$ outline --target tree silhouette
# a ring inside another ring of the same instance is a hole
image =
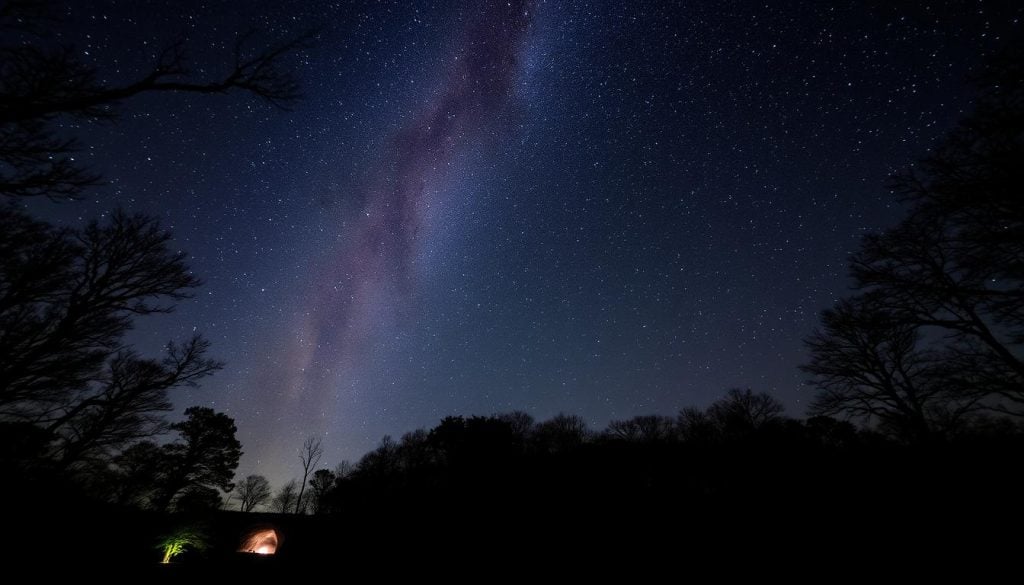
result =
[[[170,427],[180,433],[181,441],[169,444],[164,447],[167,469],[162,480],[161,493],[155,504],[157,510],[166,510],[178,495],[189,489],[202,488],[230,491],[234,487],[231,482],[241,454],[241,445],[235,437],[236,429],[234,421],[226,415],[205,407],[191,407],[185,410],[186,419]]]
[[[99,378],[102,366],[116,351],[135,317],[172,311],[174,301],[186,298],[200,282],[190,274],[182,253],[169,250],[171,236],[152,219],[115,212],[104,225],[94,221],[80,231],[54,229],[9,206],[0,208],[0,222],[9,228],[0,232],[0,331],[0,349],[6,358],[0,365],[0,413],[6,417],[22,417],[31,421],[54,416],[75,391]]]
[[[166,509],[176,498],[205,506],[220,500],[216,490],[231,485],[225,470],[238,464],[234,427],[213,416],[210,433],[221,435],[224,443],[204,456],[191,445],[203,434],[184,423],[174,426],[186,440],[154,450],[154,444],[143,440],[168,430],[162,414],[171,407],[169,392],[176,387],[193,385],[222,366],[205,356],[209,345],[200,337],[168,345],[165,354],[155,359],[143,357],[124,344],[124,336],[140,316],[169,312],[200,283],[184,262],[185,254],[170,246],[171,236],[152,218],[117,211],[80,229],[58,228],[33,219],[13,202],[25,198],[75,199],[103,179],[75,161],[72,155],[84,145],[64,129],[66,121],[115,121],[124,101],[151,92],[222,94],[239,90],[283,109],[299,97],[297,78],[284,61],[311,42],[311,33],[274,45],[259,45],[251,33],[237,37],[227,70],[201,65],[189,70],[184,42],[168,42],[147,71],[122,84],[115,84],[105,65],[63,44],[47,2],[27,0],[0,4],[0,200],[0,289],[0,431],[20,437],[18,441],[6,441],[1,453],[17,473],[39,468],[89,482],[94,492],[114,479],[123,485],[106,490],[112,500]]]
[[[305,485],[309,477],[311,470],[315,468],[321,458],[323,453],[322,442],[320,438],[310,437],[305,439],[302,450],[300,452],[300,459],[303,469],[303,474],[302,479],[299,485],[299,490],[295,505],[295,514],[305,513],[307,503],[303,501],[303,497],[305,490]]]
[[[816,412],[858,416],[869,415],[918,429],[915,433],[921,437],[926,428],[949,427],[971,410],[983,407],[1003,413],[1024,415],[1024,362],[1019,351],[1024,339],[1024,202],[1019,193],[1024,180],[1024,92],[1019,81],[1022,68],[1021,49],[1017,46],[989,65],[979,80],[982,86],[975,112],[962,121],[918,168],[894,177],[893,189],[911,205],[906,219],[881,234],[868,236],[851,260],[851,272],[860,294],[824,315],[825,330],[808,339],[813,359],[806,367],[822,391]]]
[[[46,427],[56,436],[55,456],[59,467],[64,468],[83,460],[108,460],[111,453],[132,442],[162,433],[168,428],[162,413],[173,409],[167,395],[169,389],[180,386],[193,386],[197,381],[220,368],[220,363],[204,358],[209,343],[197,336],[183,345],[169,344],[163,361],[143,359],[126,350],[118,353],[109,362],[105,379],[94,387],[96,391],[76,397],[76,402],[60,410],[60,416]]]
[[[121,101],[149,92],[181,92],[207,94],[223,94],[236,90],[245,91],[275,106],[284,107],[300,97],[298,81],[293,72],[281,62],[285,57],[308,45],[313,35],[309,33],[279,44],[263,47],[252,47],[253,33],[241,35],[235,40],[230,69],[218,77],[197,76],[187,65],[186,47],[182,41],[169,43],[160,52],[148,72],[123,85],[110,84],[100,67],[83,58],[73,47],[61,45],[58,37],[46,32],[54,19],[30,3],[10,2],[0,9],[0,38],[5,39],[0,46],[0,194],[12,197],[48,197],[52,199],[76,199],[86,189],[101,183],[101,177],[76,163],[71,155],[82,147],[80,143],[55,131],[54,122],[63,116],[87,120],[110,120],[116,118]]]
[[[712,404],[707,411],[707,416],[724,432],[728,434],[744,434],[758,430],[780,419],[785,407],[777,399],[766,393],[755,393],[749,389],[730,389],[723,398]]]
[[[962,396],[942,373],[945,368],[938,356],[920,349],[918,327],[893,318],[890,314],[876,309],[864,299],[842,301],[822,315],[822,328],[806,341],[811,353],[810,361],[801,368],[813,376],[812,381],[821,390],[808,409],[811,415],[843,415],[881,423],[886,430],[909,440],[926,440],[953,430],[962,418],[977,407],[977,399]]]
[[[365,454],[359,461],[349,477],[357,477],[361,480],[372,482],[384,482],[399,471],[399,457],[398,446],[390,435],[384,435],[376,448]]]
[[[242,512],[250,512],[257,507],[265,504],[271,498],[271,492],[269,483],[265,477],[253,474],[246,477],[236,485],[234,493],[239,499],[239,510]]]
[[[507,413],[502,413],[494,416],[499,420],[506,424],[516,436],[525,441],[534,430],[535,422],[533,417],[527,413],[520,411],[514,411]]]
[[[654,415],[644,415],[621,421],[611,421],[606,432],[611,437],[631,442],[664,442],[673,440],[676,435],[676,428],[674,422],[671,418]]]
[[[296,503],[298,499],[298,489],[297,482],[293,479],[284,485],[273,498],[270,505],[270,509],[275,512],[285,514],[290,513],[295,511]]]
[[[220,491],[214,488],[202,485],[189,485],[179,494],[174,501],[174,508],[177,513],[188,515],[199,515],[220,509],[224,504]]]
[[[113,461],[113,501],[118,504],[144,508],[149,507],[158,490],[161,477],[166,468],[163,449],[154,442],[146,440],[135,443],[116,456]]]
[[[170,235],[152,219],[115,212],[105,223],[93,222],[81,230],[57,229],[34,220],[10,205],[0,207],[0,223],[11,228],[0,232],[0,351],[6,358],[0,362],[0,420],[30,422],[46,430],[54,442],[52,457],[61,469],[81,462],[106,459],[133,441],[157,435],[166,429],[161,413],[172,409],[167,394],[176,387],[192,386],[221,367],[220,363],[205,357],[209,344],[198,335],[181,344],[170,343],[162,360],[144,359],[121,343],[137,317],[173,311],[175,301],[186,298],[200,282],[190,274],[182,253],[170,251]]]
[[[436,454],[428,432],[423,429],[418,429],[403,435],[399,441],[395,451],[398,467],[404,470],[414,470],[426,467],[436,460]]]
[[[705,411],[695,407],[688,407],[681,410],[677,416],[676,425],[677,433],[682,440],[693,444],[707,444],[716,442],[720,440],[721,434],[717,424]]]
[[[325,503],[327,495],[334,486],[336,479],[335,473],[327,469],[319,469],[313,473],[313,477],[309,481],[309,485],[311,490],[312,514],[322,514],[326,509]]]
[[[333,471],[334,474],[339,481],[347,478],[353,473],[355,466],[348,460],[343,460],[337,465]]]
[[[554,453],[571,451],[585,442],[590,436],[589,428],[585,421],[579,416],[560,413],[553,418],[538,424],[534,428],[533,436],[534,444],[541,450]]]

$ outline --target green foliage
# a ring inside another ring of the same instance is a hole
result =
[[[162,563],[167,564],[175,557],[181,554],[187,550],[193,550],[199,552],[205,551],[209,545],[205,530],[197,526],[186,526],[178,529],[163,539],[161,541],[157,548],[163,552]]]

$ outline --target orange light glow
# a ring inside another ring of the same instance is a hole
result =
[[[266,529],[253,532],[248,536],[239,550],[242,552],[246,552],[264,555],[271,555],[275,554],[278,546],[278,536],[275,530],[271,529]]]

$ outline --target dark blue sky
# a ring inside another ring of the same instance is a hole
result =
[[[239,474],[264,473],[277,485],[297,473],[297,451],[306,435],[325,436],[325,464],[358,458],[385,434],[398,435],[450,415],[523,410],[542,420],[560,411],[580,414],[598,428],[612,419],[706,405],[734,386],[773,393],[797,416],[812,391],[802,386],[803,338],[814,328],[818,313],[846,293],[845,260],[863,234],[894,222],[902,211],[883,186],[887,175],[919,158],[970,106],[973,91],[964,79],[991,52],[1019,33],[1021,10],[1009,2],[940,2],[912,7],[890,2],[784,3],[716,2],[242,2],[75,2],[61,34],[102,64],[111,81],[131,79],[169,39],[185,37],[197,75],[224,65],[235,33],[256,27],[264,39],[288,37],[312,26],[322,27],[319,44],[288,62],[303,78],[306,98],[286,113],[244,96],[152,95],[131,101],[118,124],[71,126],[90,148],[81,155],[113,182],[81,203],[32,203],[33,211],[52,220],[75,222],[120,206],[160,216],[207,284],[173,315],[140,322],[132,340],[148,350],[198,329],[229,366],[198,389],[179,394],[178,405],[207,404],[235,418],[245,452]]]

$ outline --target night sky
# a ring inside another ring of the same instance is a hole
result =
[[[139,2],[75,2],[56,32],[97,61],[112,84],[139,76],[168,41],[184,37],[197,76],[225,71],[235,34],[254,27],[261,41],[283,39],[320,26],[318,44],[287,61],[303,78],[305,98],[285,112],[247,96],[147,95],[126,103],[117,123],[66,123],[89,147],[79,156],[111,181],[75,203],[29,202],[33,214],[75,224],[119,207],[160,216],[206,284],[175,313],[139,321],[130,341],[148,353],[199,330],[228,366],[201,386],[177,394],[177,406],[208,405],[235,418],[245,453],[238,474],[262,473],[277,486],[298,473],[298,450],[305,436],[324,436],[326,466],[357,458],[385,436],[434,425],[444,416],[523,410],[542,420],[562,411],[581,415],[598,429],[610,420],[708,405],[733,386],[772,393],[797,417],[812,393],[797,367],[806,357],[800,341],[815,328],[818,313],[848,291],[845,260],[863,234],[894,223],[903,210],[884,187],[887,174],[918,159],[971,107],[972,89],[965,79],[991,53],[1019,33],[1022,10],[1012,2],[842,3],[714,1],[662,2]]]

